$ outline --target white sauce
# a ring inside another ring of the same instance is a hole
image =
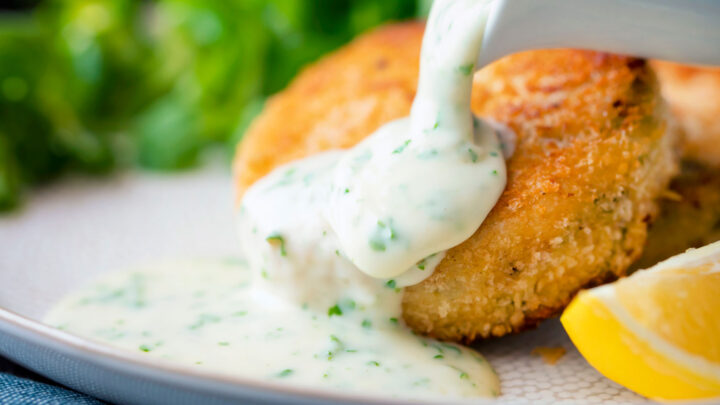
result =
[[[309,247],[299,258],[288,255],[282,261],[302,278],[309,271],[317,272],[318,263],[334,275],[337,266],[324,264],[337,261],[336,249],[348,264],[375,278],[393,278],[417,269],[416,263],[431,255],[440,253],[463,242],[477,230],[503,191],[506,181],[505,163],[498,137],[492,127],[473,117],[470,111],[473,65],[478,58],[487,14],[488,2],[479,0],[446,0],[437,2],[430,15],[423,45],[418,90],[410,117],[388,123],[352,149],[313,156],[278,168],[254,185],[244,196],[240,226],[247,253],[251,254],[266,245],[268,236],[282,238],[287,249],[296,244]],[[420,275],[411,275],[411,282],[419,282],[432,271],[426,271]],[[270,257],[265,257],[260,267],[269,267]],[[295,277],[290,277],[293,288],[297,288]],[[276,257],[280,250],[278,244],[274,250]]]
[[[243,262],[218,260],[170,263],[108,275],[84,289],[65,298],[45,317],[48,323],[75,334],[88,337],[140,354],[229,375],[280,382],[297,386],[310,386],[350,392],[419,399],[437,398],[445,396],[461,397],[494,396],[499,392],[497,377],[484,359],[474,351],[454,344],[441,343],[414,335],[399,322],[401,292],[387,286],[377,291],[377,304],[383,308],[362,306],[349,300],[341,301],[331,314],[318,312],[298,306],[276,307],[258,300],[252,294],[253,285],[250,271]]]
[[[423,44],[418,91],[410,117],[387,124],[351,150],[326,152],[280,167],[256,183],[246,193],[238,214],[241,250],[249,265],[228,266],[209,263],[187,263],[113,275],[63,301],[47,316],[47,321],[68,331],[155,356],[233,374],[256,378],[281,379],[287,383],[413,398],[433,396],[497,396],[498,380],[481,355],[469,349],[417,337],[401,324],[401,287],[417,283],[430,276],[446,250],[468,239],[481,224],[505,188],[506,176],[503,152],[495,129],[470,113],[472,74],[479,53],[489,0],[441,0],[433,6]]]

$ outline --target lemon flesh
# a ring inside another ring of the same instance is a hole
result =
[[[562,315],[561,320],[570,338],[589,363],[608,378],[640,394],[653,399],[704,399],[720,397],[720,242],[699,249],[689,251],[610,285],[583,291],[575,298]]]

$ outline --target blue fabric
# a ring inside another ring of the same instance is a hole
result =
[[[0,404],[5,405],[25,404],[30,405],[62,405],[66,404],[91,405],[96,405],[103,403],[93,398],[77,392],[51,385],[46,384],[4,373],[0,373]]]

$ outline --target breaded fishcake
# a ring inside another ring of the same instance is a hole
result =
[[[700,163],[688,160],[683,163],[680,175],[672,181],[670,192],[660,203],[660,216],[650,225],[647,242],[642,256],[632,267],[636,269],[648,268],[670,257],[683,252],[688,249],[701,247],[714,242],[720,240],[720,168],[711,168]]]
[[[675,172],[674,133],[669,133],[654,77],[642,60],[581,51],[546,51],[518,54],[495,63],[476,75],[472,111],[506,123],[518,133],[519,141],[515,154],[509,161],[509,182],[503,196],[480,229],[467,241],[450,251],[433,276],[421,284],[406,290],[403,309],[406,321],[415,329],[440,338],[471,340],[478,337],[497,336],[516,331],[559,312],[580,288],[611,280],[623,274],[640,253],[645,240],[647,223],[656,211],[654,200]]]
[[[669,105],[674,115],[678,120],[685,135],[684,146],[686,158],[713,167],[720,168],[720,67],[697,67],[681,65],[669,62],[653,61],[651,66],[656,70],[661,86],[662,93]]]
[[[668,131],[654,76],[643,60],[586,51],[559,50],[526,52],[503,59],[475,74],[472,111],[508,125],[517,133],[516,151],[508,163],[508,187],[480,229],[467,241],[450,250],[430,278],[404,291],[403,308],[405,323],[419,332],[443,339],[469,341],[481,337],[498,336],[527,327],[560,311],[580,288],[610,280],[624,273],[645,242],[647,223],[656,210],[655,200],[676,170],[673,131]],[[351,147],[386,122],[408,114],[415,92],[423,26],[419,23],[407,23],[375,30],[304,71],[284,92],[271,99],[240,145],[235,164],[238,194],[277,165],[326,149]]]

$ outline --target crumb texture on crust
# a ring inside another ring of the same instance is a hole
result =
[[[279,165],[325,150],[351,147],[385,123],[408,115],[415,95],[418,73],[419,56],[423,30],[423,24],[409,23],[386,27],[362,37],[301,72],[286,90],[269,100],[263,112],[252,124],[238,148],[234,168],[238,198],[255,181]]]
[[[649,219],[656,213],[655,200],[676,170],[673,131],[668,131],[654,76],[643,60],[584,51],[560,50],[526,52],[508,57],[478,72],[473,83],[473,112],[509,125],[518,135],[516,152],[508,163],[509,185],[487,220],[469,240],[450,250],[431,278],[405,290],[403,304],[404,320],[416,331],[442,339],[467,341],[519,331],[559,312],[580,288],[611,280],[623,274],[642,249]],[[423,24],[408,23],[382,28],[364,36],[304,71],[285,91],[273,98],[248,132],[234,161],[238,194],[277,165],[324,150],[351,147],[387,121],[408,115],[415,92]]]
[[[475,77],[473,110],[481,116],[491,117],[510,126],[519,135],[515,155],[508,162],[509,181],[503,196],[479,230],[468,240],[450,251],[433,276],[421,284],[407,289],[403,308],[406,321],[415,329],[442,339],[472,340],[521,330],[561,311],[580,288],[605,282],[622,275],[641,252],[646,236],[647,224],[657,211],[654,201],[676,170],[674,137],[668,134],[664,111],[652,73],[643,60],[590,52],[562,50],[526,52],[506,58],[482,70]]]
[[[667,101],[674,115],[678,120],[685,136],[684,145],[686,157],[712,167],[720,169],[720,67],[695,67],[660,61],[653,61],[652,65],[656,72],[660,81],[663,95]]]

